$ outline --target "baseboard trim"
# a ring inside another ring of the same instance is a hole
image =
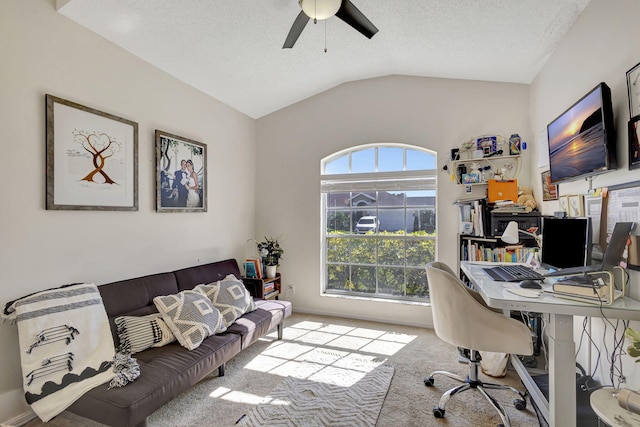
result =
[[[36,414],[33,411],[29,410],[28,411],[13,418],[4,422],[0,423],[0,427],[19,427],[24,425],[36,418]]]
[[[327,311],[322,311],[304,308],[294,307],[293,312],[301,314],[307,314],[325,316],[330,316],[358,320],[397,325],[433,329],[433,325],[426,324],[423,322],[417,322],[403,321],[391,319],[380,318],[376,316],[369,316],[353,315],[348,313]]]

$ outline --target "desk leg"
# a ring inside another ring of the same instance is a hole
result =
[[[547,331],[549,336],[549,389],[550,427],[576,427],[576,388],[575,345],[573,339],[573,315],[551,314],[549,327]]]

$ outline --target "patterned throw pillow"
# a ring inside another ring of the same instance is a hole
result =
[[[226,327],[230,326],[236,319],[248,312],[255,310],[255,305],[253,299],[241,280],[237,279],[233,274],[227,276],[222,280],[207,285],[201,284],[196,286],[194,290],[206,295],[223,316]]]
[[[164,320],[182,346],[190,350],[197,348],[206,337],[225,331],[226,327],[220,313],[212,304],[208,298],[199,292],[191,291],[183,291],[174,295],[154,297],[153,301]]]
[[[119,351],[132,354],[140,352],[151,347],[161,347],[171,342],[175,341],[175,337],[171,331],[162,319],[160,313],[157,313],[145,316],[125,316],[117,317],[115,320],[119,342]]]

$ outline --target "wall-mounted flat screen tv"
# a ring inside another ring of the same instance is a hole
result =
[[[614,128],[611,95],[609,87],[605,83],[601,83],[583,97],[549,124],[547,128],[550,168],[551,182],[558,183],[583,178],[608,171],[616,168],[616,134]]]

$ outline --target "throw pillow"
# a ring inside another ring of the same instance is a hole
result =
[[[227,275],[224,279],[217,282],[205,285],[203,284],[197,285],[194,290],[200,292],[208,297],[214,306],[219,310],[223,317],[227,327],[231,325],[235,320],[247,312],[255,310],[255,305],[253,299],[241,280],[237,279],[234,275]]]
[[[226,327],[220,313],[212,304],[208,298],[199,292],[191,291],[183,291],[174,295],[154,297],[153,301],[164,320],[182,346],[190,350],[197,348],[207,337],[225,331]]]
[[[119,351],[131,354],[137,353],[152,347],[158,347],[163,346],[175,340],[175,337],[171,331],[162,319],[160,313],[157,313],[145,316],[125,316],[117,317],[115,320],[119,342]]]

